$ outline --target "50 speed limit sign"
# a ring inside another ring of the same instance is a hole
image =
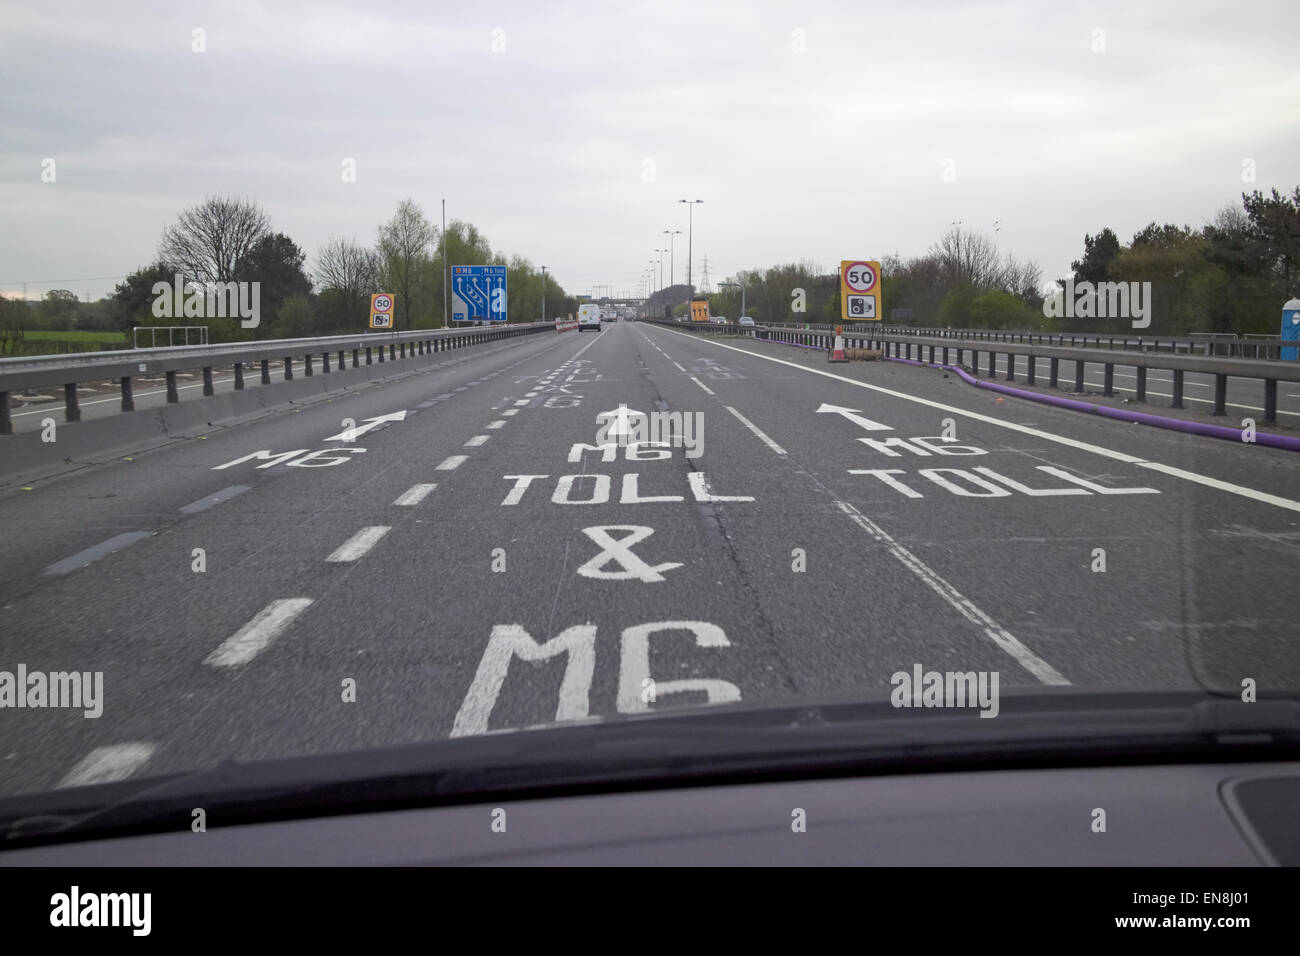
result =
[[[393,329],[394,295],[385,293],[372,294],[370,327],[374,329],[384,328]]]
[[[881,286],[879,262],[868,260],[843,260],[840,268],[841,317],[843,321],[868,321],[880,319],[880,292]]]

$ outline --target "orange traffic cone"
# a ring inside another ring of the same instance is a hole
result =
[[[832,350],[829,352],[828,362],[847,362],[848,360],[845,354],[843,336],[843,328],[837,326],[834,331],[835,337]]]

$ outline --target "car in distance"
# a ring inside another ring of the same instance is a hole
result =
[[[748,315],[739,317],[739,326],[751,327],[755,326],[754,318]]]
[[[590,329],[600,332],[602,328],[601,321],[602,317],[600,307],[594,304],[580,304],[578,312],[578,328],[580,332]]]

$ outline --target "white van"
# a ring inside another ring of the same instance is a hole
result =
[[[578,328],[579,332],[591,329],[601,332],[601,307],[596,304],[580,304],[578,312]]]

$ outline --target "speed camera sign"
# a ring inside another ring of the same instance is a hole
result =
[[[871,321],[880,319],[880,265],[878,261],[860,260],[843,260],[840,266],[841,317],[843,321]]]
[[[393,319],[394,295],[385,293],[372,294],[370,326],[373,329],[394,329]]]

